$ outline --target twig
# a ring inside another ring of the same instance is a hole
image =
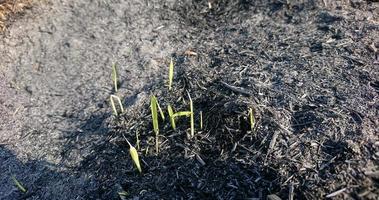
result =
[[[199,163],[203,166],[206,165],[206,164],[202,158],[197,154],[196,153],[196,158]]]
[[[255,152],[244,146],[238,143],[237,146],[241,147],[252,154],[256,154],[258,152]]]
[[[251,92],[246,90],[246,89],[243,88],[230,85],[227,83],[223,81],[220,81],[225,87],[235,92],[243,94],[248,96],[252,96]]]
[[[291,200],[295,199],[294,198],[294,187],[292,183],[291,183],[289,187],[290,187],[289,190],[289,195],[288,199]]]
[[[275,132],[273,135],[269,145],[269,150],[267,151],[271,152],[274,147],[275,146],[278,135],[279,132]]]
[[[327,195],[326,198],[331,198],[336,196],[342,193],[348,189],[346,188],[342,188],[344,189],[341,189]]]
[[[365,63],[357,58],[353,56],[342,55],[343,58],[353,61],[361,65],[365,65]]]
[[[200,111],[200,128],[202,131],[203,127],[203,118],[202,111]]]
[[[277,138],[279,133],[277,130],[273,135],[270,142],[268,150],[266,156],[264,160],[264,163],[266,163],[268,157],[271,153],[276,143]]]

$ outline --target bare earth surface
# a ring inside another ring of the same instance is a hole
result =
[[[0,199],[119,199],[118,192],[127,191],[130,198],[151,199],[219,199],[264,198],[273,194],[285,199],[292,195],[297,199],[320,199],[329,195],[339,199],[379,199],[379,3],[361,0],[343,1],[296,1],[286,4],[281,1],[211,1],[211,9],[207,1],[127,1],[58,0],[37,2],[21,16],[16,16],[5,32],[0,37]],[[186,97],[187,91],[192,95],[196,109],[204,111],[204,130],[197,132],[195,139],[186,139],[188,125],[179,126],[176,132],[162,125],[161,153],[157,157],[152,151],[155,145],[150,142],[152,131],[147,98],[154,92],[166,107],[169,101],[178,109],[185,109],[182,97]],[[116,62],[120,75],[120,89],[117,93],[122,99],[127,112],[120,118],[113,117],[107,99],[114,93],[111,78],[111,64]],[[135,132],[141,134],[141,152],[144,170],[142,176],[135,173],[122,134],[135,143]],[[167,92],[165,82],[169,57],[174,57],[176,68],[174,92]],[[246,110],[253,106],[257,119],[257,124],[253,132],[247,130]],[[13,175],[28,189],[26,193],[20,192],[11,180]],[[187,49],[196,52],[197,56],[189,56]]]
[[[0,44],[1,95],[0,170],[0,199],[15,199],[23,197],[14,186],[10,178],[13,174],[29,188],[28,199],[85,199],[98,197],[99,184],[93,174],[88,174],[69,169],[76,166],[86,155],[91,154],[90,149],[91,143],[99,142],[108,134],[100,128],[102,121],[110,115],[109,109],[105,102],[108,98],[112,88],[110,76],[112,62],[119,63],[121,77],[124,81],[121,87],[125,94],[134,95],[143,91],[145,86],[152,82],[159,68],[158,64],[163,57],[167,57],[173,48],[166,36],[177,30],[161,18],[159,7],[163,5],[154,2],[149,3],[149,7],[139,1],[60,1],[53,1],[36,6],[23,17],[14,22],[2,36]],[[78,148],[69,146],[69,140],[79,135],[86,135],[77,142]],[[152,31],[161,25],[165,25],[163,37]],[[112,187],[105,189],[111,191]]]

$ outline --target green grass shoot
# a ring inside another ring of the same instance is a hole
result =
[[[190,116],[191,132],[191,137],[194,137],[195,128],[194,127],[194,113],[193,102],[191,98],[189,92],[188,95],[190,102],[190,112],[191,112]]]
[[[174,130],[176,130],[176,126],[175,119],[177,117],[183,117],[181,116],[190,117],[192,113],[193,112],[187,111],[180,111],[176,113],[174,113],[174,111],[171,106],[172,105],[168,105],[168,111],[170,118],[171,125]]]
[[[15,176],[12,176],[12,179],[17,188],[22,192],[25,193],[27,192],[26,188],[17,180]]]
[[[168,105],[168,112],[170,120],[171,125],[174,130],[176,130],[176,126],[174,112],[172,107],[170,106],[172,105]]]
[[[114,115],[117,116],[120,114],[118,112],[116,106],[114,102],[114,99],[116,99],[120,108],[121,113],[125,112],[124,111],[124,109],[121,101],[119,97],[115,95],[111,95],[110,98],[111,104],[113,111]]]
[[[118,75],[116,66],[115,62],[112,66],[112,79],[114,86],[115,92],[119,91],[118,90],[118,77],[117,79]]]
[[[142,171],[139,159],[138,153],[136,149],[131,145],[129,141],[125,138],[125,139],[129,145],[130,149],[129,150],[130,154],[135,165],[139,172],[142,173]]]
[[[153,124],[153,128],[155,133],[156,139],[156,151],[158,154],[159,150],[159,143],[158,145],[159,139],[158,141],[159,132],[158,115],[158,110],[157,112],[158,104],[156,97],[153,95],[151,98],[151,106],[150,104],[151,109]]]
[[[175,117],[179,117],[183,116],[190,117],[192,113],[190,112],[192,111],[182,111],[178,112],[172,115]]]
[[[171,90],[172,86],[173,79],[174,73],[174,68],[173,59],[171,58],[169,66],[169,78],[168,82],[169,90]]]
[[[253,110],[252,108],[249,108],[249,114],[250,122],[251,130],[252,132],[255,126],[255,119],[254,115]]]
[[[153,127],[155,134],[159,134],[159,130],[158,117],[158,111],[157,100],[155,96],[153,95],[151,98],[151,106],[150,104],[151,110],[153,123]]]
[[[202,131],[203,127],[203,118],[202,111],[200,111],[200,128]]]
[[[157,106],[161,116],[162,120],[165,120],[165,117],[163,111],[160,106],[158,101],[156,97],[154,96],[156,103]]]

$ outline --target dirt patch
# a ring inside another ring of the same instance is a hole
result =
[[[340,199],[378,199],[378,117],[378,83],[379,77],[377,36],[379,32],[378,4],[368,1],[294,1],[287,3],[280,1],[209,1],[95,2],[66,0],[32,9],[29,14],[37,17],[18,20],[7,30],[0,43],[2,78],[0,82],[2,90],[0,113],[5,122],[1,130],[0,166],[5,175],[0,178],[0,198],[59,199],[120,199],[118,192],[127,191],[127,198],[152,199],[220,199],[267,198],[270,194],[286,199],[318,199],[333,196]],[[189,137],[189,121],[184,117],[177,120],[177,130],[173,130],[167,120],[160,122],[160,153],[156,156],[149,104],[149,97],[154,93],[165,110],[170,103],[177,111],[189,109],[187,91],[194,101],[196,129],[194,138]],[[124,137],[137,146],[136,135],[144,173],[138,174],[132,164]],[[107,100],[112,93],[122,97],[126,112],[120,117],[113,116]],[[115,94],[110,77],[112,62],[116,62],[120,72],[120,90]],[[171,56],[175,62],[175,77],[172,91],[167,90],[167,66]],[[11,183],[10,175],[15,175],[29,189],[26,194],[20,193]],[[256,126],[251,131],[248,116],[248,108],[254,108]],[[202,110],[204,127],[200,130],[199,119]],[[189,55],[188,50],[197,53]]]

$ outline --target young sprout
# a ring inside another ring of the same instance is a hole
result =
[[[133,161],[136,167],[141,174],[142,172],[142,171],[139,159],[138,153],[136,149],[131,145],[129,141],[125,138],[125,139],[127,142],[130,148],[129,151]]]
[[[151,99],[151,110],[153,123],[153,127],[156,137],[156,152],[158,153],[159,150],[157,149],[159,148],[158,145],[158,138],[157,140],[159,133],[159,127],[158,120],[157,105],[155,96],[152,96]]]
[[[12,179],[14,183],[21,192],[26,193],[27,191],[25,187],[23,187],[23,185],[17,180],[15,176],[12,176]]]
[[[120,108],[122,114],[124,111],[124,110],[123,106],[119,97],[114,95],[111,95],[110,98],[112,108],[115,115],[116,116],[118,116],[118,112],[114,102],[114,99],[116,99]]]
[[[172,116],[177,117],[183,116],[190,117],[191,115],[191,111],[181,111],[176,113]]]
[[[170,120],[171,125],[174,130],[176,130],[175,118],[173,109],[172,109],[171,105],[168,105],[168,112]]]
[[[191,137],[194,137],[195,128],[194,127],[194,114],[193,103],[189,93],[187,91],[190,102],[190,113],[191,111],[190,115],[191,131]]]
[[[158,115],[158,109],[159,109],[162,119],[164,119],[164,115],[162,110],[159,105],[158,102],[157,98],[153,95],[151,98],[151,106],[150,104],[151,110],[153,123],[153,127],[156,137],[156,151],[158,154],[159,150],[159,146],[158,141],[159,132]]]
[[[185,116],[188,117],[192,114],[191,113],[190,111],[182,111],[175,113],[174,112],[171,106],[172,105],[168,105],[168,111],[170,119],[171,125],[174,130],[176,130],[176,126],[175,119],[177,117]]]
[[[158,111],[157,100],[155,96],[152,96],[151,98],[151,102],[150,106],[152,115],[153,125],[154,132],[157,134],[159,133],[158,118]]]
[[[155,96],[154,96],[156,103],[157,106],[160,113],[160,115],[163,121],[164,119],[165,121],[165,117],[163,111],[160,106],[158,101]]]
[[[252,108],[249,108],[249,112],[250,122],[251,130],[252,132],[255,126],[255,119],[254,115],[253,110]]]
[[[174,68],[173,59],[171,58],[169,66],[169,80],[168,82],[169,86],[169,90],[171,90],[172,86],[173,79],[174,73]]]
[[[200,128],[202,131],[203,127],[203,118],[202,111],[200,111]]]
[[[119,91],[118,90],[118,83],[117,76],[118,78],[116,65],[115,62],[112,66],[112,78],[114,85],[115,92]]]

